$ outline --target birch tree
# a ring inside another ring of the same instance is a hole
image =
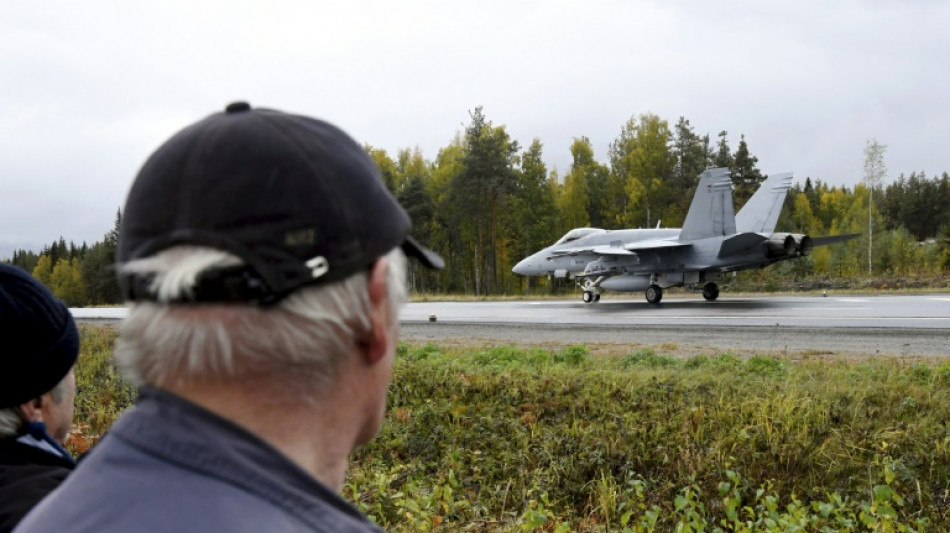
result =
[[[873,275],[872,260],[873,230],[873,217],[872,213],[873,197],[874,190],[880,187],[880,185],[886,173],[886,169],[884,159],[884,155],[886,151],[886,145],[880,143],[875,139],[871,139],[867,141],[864,151],[864,181],[868,189],[868,276]]]

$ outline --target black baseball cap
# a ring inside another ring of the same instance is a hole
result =
[[[117,255],[120,285],[129,300],[157,300],[149,276],[122,272],[121,265],[176,245],[193,244],[224,250],[242,259],[247,265],[201,274],[193,291],[183,302],[233,302],[274,303],[302,286],[337,281],[370,267],[378,258],[398,246],[429,268],[440,269],[445,265],[441,257],[411,238],[409,216],[383,184],[379,171],[364,149],[342,130],[321,120],[237,102],[175,134],[152,154],[137,175],[127,199],[120,227]]]

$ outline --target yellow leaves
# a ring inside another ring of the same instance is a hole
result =
[[[46,255],[41,255],[31,274],[36,279],[48,287],[49,287],[52,275],[53,265],[50,257]]]
[[[79,258],[70,259],[63,258],[58,260],[52,272],[50,283],[50,288],[54,294],[68,305],[75,306],[82,305],[85,294],[85,284],[82,277],[79,265]]]
[[[807,196],[803,194],[799,194],[794,196],[794,201],[792,209],[792,218],[795,225],[795,230],[806,234],[819,235],[824,233],[824,229],[819,219],[815,216]]]

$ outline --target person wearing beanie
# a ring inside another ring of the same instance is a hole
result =
[[[121,325],[115,356],[120,367],[140,392],[135,407],[125,412],[61,486],[22,521],[17,533],[162,531],[379,532],[379,528],[340,495],[349,453],[375,436],[382,423],[395,354],[399,310],[406,297],[407,255],[430,268],[443,268],[443,260],[410,237],[410,218],[385,186],[380,173],[363,147],[341,130],[325,121],[238,102],[176,133],[148,158],[132,185],[124,207],[117,249],[118,282],[131,306]]]
[[[4,339],[0,352],[0,473],[0,533],[9,532],[43,498],[57,487],[73,469],[75,463],[63,445],[72,424],[75,384],[73,370],[79,351],[79,335],[70,311],[41,284],[19,268],[0,262],[0,338]]]

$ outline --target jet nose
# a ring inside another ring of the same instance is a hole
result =
[[[512,272],[516,274],[524,276],[529,275],[531,268],[531,266],[527,259],[523,259],[512,268]]]

